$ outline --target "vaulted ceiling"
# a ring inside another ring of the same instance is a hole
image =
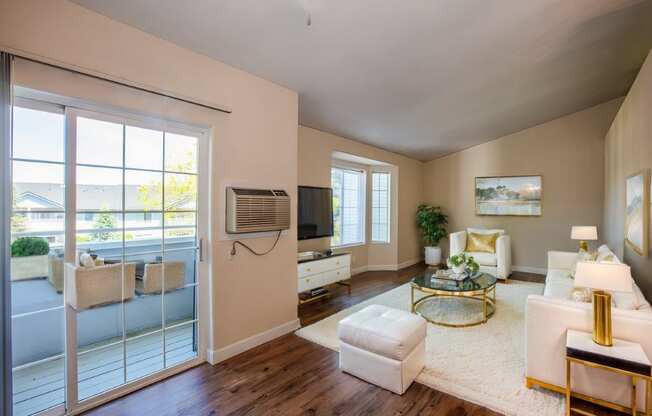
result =
[[[297,91],[300,98],[299,123],[424,160],[469,147],[626,94],[652,44],[652,1],[628,0],[335,0],[133,0],[127,1],[73,0],[79,4],[107,16]]]

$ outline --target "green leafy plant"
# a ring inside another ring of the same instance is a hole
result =
[[[449,259],[450,264],[455,267],[458,267],[464,265],[464,270],[467,274],[472,275],[479,271],[479,264],[474,260],[473,256],[468,256],[463,253],[462,254],[451,256]]]
[[[11,257],[21,257],[45,255],[49,253],[49,243],[44,238],[38,237],[23,237],[14,241],[11,245]]]
[[[442,213],[440,206],[433,206],[425,204],[420,204],[417,209],[416,219],[417,225],[421,232],[424,243],[428,246],[437,246],[441,240],[448,234],[444,226],[448,223],[448,216]]]

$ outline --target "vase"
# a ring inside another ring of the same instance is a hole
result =
[[[457,266],[453,266],[452,268],[454,273],[459,274],[461,274],[465,272],[466,265],[464,264]]]
[[[425,262],[427,265],[436,266],[441,264],[441,256],[442,252],[440,247],[432,246],[425,246]]]

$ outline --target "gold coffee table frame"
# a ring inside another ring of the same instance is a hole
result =
[[[441,326],[458,328],[474,326],[485,323],[494,315],[496,308],[496,282],[486,288],[469,291],[454,291],[435,289],[423,287],[411,281],[411,311],[421,316],[429,322]],[[470,299],[482,302],[483,310],[482,319],[473,322],[461,324],[453,324],[434,320],[418,311],[418,307],[424,302],[439,297],[461,298]],[[427,295],[415,301],[415,290],[426,294]]]

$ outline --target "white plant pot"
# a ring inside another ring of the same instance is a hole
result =
[[[441,259],[442,255],[441,248],[439,247],[425,246],[425,263],[432,266],[441,264]]]
[[[12,257],[10,262],[11,272],[11,280],[14,281],[46,277],[48,276],[48,255],[39,255],[41,256]]]
[[[463,264],[459,266],[453,266],[452,268],[454,273],[459,274],[463,273],[465,270],[465,265]]]

